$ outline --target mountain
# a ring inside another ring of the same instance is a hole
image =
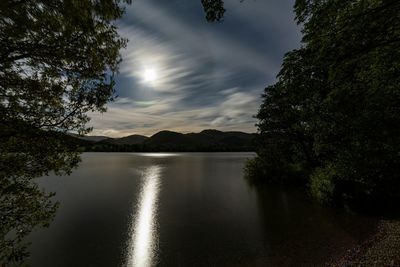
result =
[[[241,147],[245,150],[252,146],[252,141],[255,135],[241,132],[225,132],[214,130],[205,130],[199,133],[191,133],[185,134],[168,131],[162,131],[155,134],[145,141],[145,144],[151,147],[156,147],[168,150],[180,150],[184,151],[189,150],[199,151],[204,150],[208,151],[217,149],[222,151],[229,150],[240,150]]]
[[[112,138],[105,136],[76,136],[80,139],[87,141],[97,142],[102,141],[108,139],[112,139]]]
[[[144,142],[144,141],[148,139],[148,137],[141,135],[130,135],[125,137],[119,138],[110,138],[104,141],[111,144],[122,145],[129,145],[140,144]]]
[[[183,145],[188,144],[191,142],[190,141],[185,134],[180,133],[171,131],[160,131],[149,138],[146,142],[147,145]]]
[[[85,140],[93,139],[91,141],[84,145],[86,151],[129,151],[146,152],[144,151],[155,152],[169,151],[180,152],[202,152],[211,151],[215,152],[232,151],[254,151],[254,141],[255,134],[251,134],[242,132],[225,132],[209,129],[198,133],[189,133],[185,134],[171,131],[161,131],[149,137],[138,135],[132,135],[120,138],[104,138],[99,141],[92,141],[94,138],[84,139]]]

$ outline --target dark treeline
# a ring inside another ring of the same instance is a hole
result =
[[[193,133],[185,134],[168,131],[161,131],[150,137],[135,135],[119,138],[105,138],[99,141],[94,141],[87,137],[80,138],[69,135],[64,136],[64,141],[68,143],[70,148],[74,150],[78,149],[87,152],[244,152],[255,151],[254,139],[255,135],[241,132],[223,132],[215,130],[205,130],[199,133]]]
[[[263,97],[263,102],[257,115],[258,121],[258,157],[247,165],[249,177],[254,181],[263,181],[304,184],[314,197],[323,203],[364,203],[364,208],[369,203],[378,203],[378,200],[392,200],[400,198],[400,6],[400,0],[333,0],[313,1],[297,0],[295,6],[298,23],[302,26],[302,47],[286,54],[276,84],[266,87]]]
[[[121,145],[109,144],[102,142],[94,144],[86,144],[79,147],[85,152],[250,152],[254,151],[254,146],[246,146],[230,147],[221,145],[219,146],[212,145],[206,146],[201,145],[197,146],[195,145],[191,146],[169,145],[151,145],[143,144],[125,145]]]

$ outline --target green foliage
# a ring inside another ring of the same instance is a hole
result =
[[[4,0],[0,5],[0,70],[0,111],[6,124],[21,121],[32,127],[45,130],[75,130],[83,133],[88,131],[84,124],[89,120],[85,112],[97,110],[104,111],[106,102],[113,98],[114,88],[114,78],[120,59],[119,50],[125,46],[126,40],[119,37],[116,27],[112,22],[120,17],[123,12],[118,0],[98,1],[80,1],[68,0],[38,1],[33,0],[23,1],[16,1]]]
[[[126,45],[126,40],[119,36],[114,21],[122,16],[124,9],[119,0],[53,0],[49,1],[31,0],[5,0],[0,2],[0,184],[0,265],[11,263],[20,263],[27,256],[23,239],[35,226],[48,224],[55,212],[56,205],[50,201],[51,194],[47,194],[39,189],[32,179],[47,174],[51,171],[57,174],[69,174],[79,161],[79,154],[77,149],[67,145],[64,133],[71,131],[85,133],[91,130],[85,126],[89,119],[87,115],[89,111],[105,111],[105,104],[114,98],[114,77],[121,59],[118,51]],[[122,1],[129,4],[130,0]]]
[[[334,182],[336,174],[332,168],[326,168],[317,168],[310,177],[310,191],[313,196],[321,203],[325,204],[331,202],[335,186]]]
[[[304,169],[302,165],[292,160],[287,156],[291,154],[285,149],[290,146],[283,144],[278,144],[278,142],[273,144],[268,144],[268,151],[259,150],[256,158],[250,160],[246,163],[245,170],[246,178],[251,182],[257,183],[260,182],[265,182],[299,184],[304,183],[303,176]]]
[[[400,154],[400,49],[400,2],[391,0],[335,0],[313,1],[297,0],[295,7],[298,22],[303,26],[303,44],[301,48],[286,55],[276,84],[266,88],[263,97],[263,102],[257,116],[260,139],[259,157],[270,164],[265,164],[266,168],[273,167],[271,156],[266,156],[270,151],[281,159],[273,160],[300,166],[314,196],[323,201],[335,200],[340,201],[366,198],[388,198],[400,196]],[[279,169],[284,172],[286,167],[282,165]],[[266,179],[277,179],[267,175]]]
[[[32,230],[35,226],[47,227],[54,216],[59,204],[51,201],[52,193],[47,193],[38,188],[37,184],[27,181],[4,179],[0,179],[0,210],[1,214],[0,241],[0,263],[10,266],[21,266],[22,262],[29,254],[27,251],[28,244],[24,239]]]
[[[0,192],[0,266],[11,263],[20,265],[26,255],[26,244],[21,243],[34,226],[47,224],[54,214],[57,205],[50,201],[51,195],[41,191],[32,180],[36,177],[46,175],[50,172],[57,174],[69,174],[79,161],[80,143],[73,142],[67,137],[66,132],[88,133],[91,129],[85,125],[89,121],[88,112],[99,111],[103,113],[106,109],[106,103],[114,99],[114,78],[121,60],[119,50],[125,46],[127,41],[119,36],[115,22],[124,14],[124,4],[130,4],[132,0],[1,0],[0,6]],[[223,1],[202,1],[207,20],[220,21],[224,13]]]

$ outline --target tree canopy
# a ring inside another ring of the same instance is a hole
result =
[[[323,202],[339,201],[344,202],[361,201],[367,199],[387,199],[400,197],[400,87],[400,2],[393,0],[331,0],[315,1],[297,0],[295,6],[297,21],[302,27],[303,36],[301,48],[287,53],[276,83],[266,88],[263,97],[263,102],[258,113],[259,147],[258,158],[248,165],[250,173],[263,179],[281,181],[293,180],[307,185],[314,197]]]
[[[115,76],[121,59],[120,50],[128,42],[118,34],[116,22],[123,14],[126,5],[131,4],[131,0],[2,0],[0,5],[0,170],[0,263],[20,262],[26,255],[26,244],[22,242],[35,225],[47,225],[54,215],[57,204],[51,202],[49,194],[39,189],[32,179],[53,172],[57,174],[69,174],[79,161],[79,146],[72,146],[65,137],[68,132],[86,133],[92,130],[85,125],[90,119],[87,114],[90,111],[106,112],[106,103],[114,99]],[[221,21],[225,11],[222,1],[202,1],[207,21]]]
[[[90,130],[85,125],[89,119],[86,114],[89,111],[105,111],[105,104],[114,98],[114,78],[121,60],[119,52],[125,45],[127,41],[119,36],[115,22],[124,12],[122,1],[116,0],[93,1],[89,0],[54,0],[48,1],[26,0],[5,0],[0,3],[0,140],[0,205],[1,219],[0,262],[19,262],[26,254],[26,246],[20,242],[36,224],[46,225],[54,214],[56,205],[49,200],[51,195],[39,189],[37,185],[29,180],[53,171],[59,174],[68,173],[79,163],[78,151],[65,146],[62,133],[73,131],[85,133]],[[123,2],[129,4],[129,0]]]

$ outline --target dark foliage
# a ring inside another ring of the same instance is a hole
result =
[[[51,171],[57,174],[68,174],[79,161],[78,150],[67,145],[63,137],[65,132],[72,131],[83,133],[90,131],[85,125],[89,119],[86,114],[89,111],[105,111],[105,104],[114,98],[114,77],[120,61],[119,51],[127,42],[120,37],[113,22],[123,14],[124,9],[119,0],[92,1],[86,0],[60,0],[44,1],[28,0],[24,1],[12,0],[0,1],[0,184],[0,265],[19,264],[27,256],[24,238],[36,225],[46,226],[53,216],[57,205],[50,200],[52,194],[44,193],[31,179],[47,174]]]
[[[121,60],[119,52],[125,45],[127,41],[119,36],[115,21],[124,14],[124,4],[130,4],[132,0],[1,0],[0,5],[0,201],[0,266],[14,264],[19,266],[27,255],[24,237],[37,225],[45,226],[51,221],[57,205],[50,200],[52,194],[48,194],[39,189],[32,179],[53,172],[60,174],[69,174],[79,161],[79,154],[84,143],[66,137],[66,133],[71,131],[84,134],[92,130],[85,125],[89,121],[88,112],[106,110],[106,103],[114,99],[114,77],[118,70],[118,65]],[[222,1],[202,1],[208,21],[221,21],[224,11]]]
[[[389,200],[400,196],[400,37],[400,2],[391,0],[335,0],[311,1],[297,0],[295,7],[298,22],[303,26],[303,44],[300,49],[290,52],[286,55],[276,84],[266,88],[263,97],[263,102],[258,114],[259,144],[258,159],[248,167],[264,179],[280,181],[295,177],[305,182],[313,196],[322,202],[361,203],[365,200]]]
[[[226,10],[224,8],[224,2],[221,0],[201,0],[204,9],[205,15],[206,13],[206,18],[209,22],[220,21],[223,19],[223,16]]]
[[[135,135],[119,138],[109,138],[98,141],[89,141],[89,138],[81,139],[71,136],[65,136],[65,141],[69,143],[72,147],[79,147],[85,151],[100,152],[215,152],[254,151],[254,134],[238,132],[224,132],[213,130],[205,130],[199,133],[193,133],[185,134],[168,131],[162,131],[157,133],[150,137]]]

